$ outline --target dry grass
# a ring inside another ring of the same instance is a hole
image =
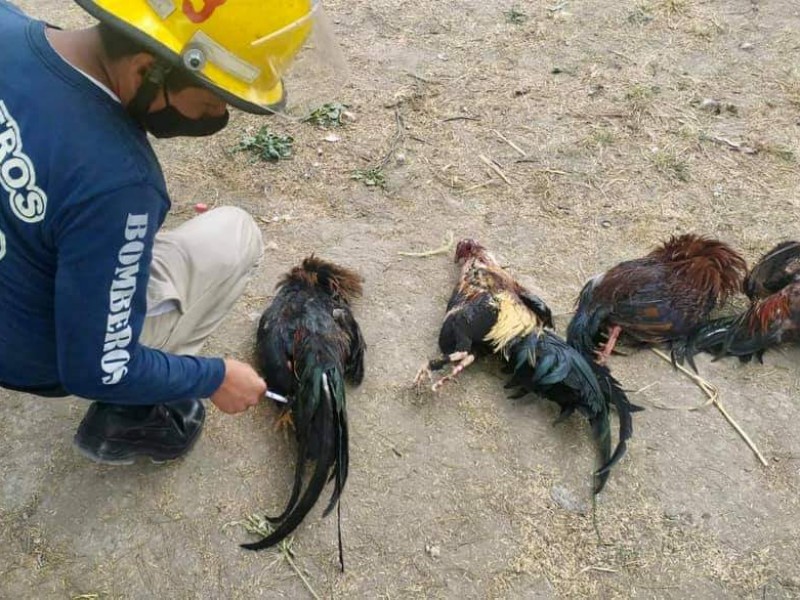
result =
[[[493,367],[472,366],[461,382],[436,398],[415,398],[409,387],[417,366],[436,351],[436,332],[454,276],[451,256],[436,254],[423,260],[398,254],[440,247],[448,232],[479,237],[554,308],[562,332],[584,279],[620,260],[639,255],[673,232],[696,231],[720,236],[753,260],[778,240],[797,236],[800,78],[788,65],[795,55],[798,24],[791,1],[760,2],[670,0],[519,3],[332,2],[327,5],[351,65],[349,80],[325,102],[346,104],[352,117],[334,130],[339,141],[325,141],[331,132],[297,120],[271,119],[270,131],[294,138],[292,159],[275,163],[254,162],[232,149],[266,122],[235,112],[228,129],[211,139],[157,142],[174,203],[170,226],[191,217],[194,202],[240,205],[256,215],[270,249],[241,304],[206,352],[247,358],[256,315],[270,298],[277,276],[313,250],[363,271],[368,291],[357,312],[370,345],[365,386],[349,395],[354,459],[343,506],[348,573],[337,574],[333,524],[315,512],[294,537],[309,582],[322,598],[573,597],[791,597],[798,594],[798,470],[796,353],[769,357],[767,368],[720,363],[702,365],[772,465],[764,471],[718,414],[659,411],[655,404],[692,404],[697,390],[648,356],[615,357],[612,366],[627,389],[645,389],[630,450],[598,502],[596,531],[592,516],[566,511],[550,497],[555,484],[586,502],[594,455],[589,433],[580,418],[552,429],[553,407],[510,403]],[[0,490],[0,596],[40,589],[61,597],[102,590],[103,597],[253,597],[264,593],[305,598],[305,588],[288,566],[238,551],[239,535],[220,526],[261,508],[281,506],[291,477],[292,442],[269,436],[275,412],[266,407],[235,420],[212,411],[203,440],[191,459],[169,471],[115,473],[82,465],[67,446],[80,414],[38,404],[30,412],[2,397],[0,431],[9,448]],[[77,7],[49,0],[23,0],[22,7],[57,23],[80,23]],[[366,187],[351,176],[380,166],[385,185]],[[4,505],[24,503],[34,491],[47,501],[31,503],[28,518]],[[715,114],[698,107],[708,97],[737,107]],[[300,95],[311,83],[286,80]],[[512,8],[529,18],[509,23]],[[12,488],[11,476],[29,484]]]

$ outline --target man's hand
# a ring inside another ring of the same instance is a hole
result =
[[[225,377],[221,386],[210,397],[211,401],[224,413],[233,414],[244,412],[250,407],[255,405],[264,398],[267,387],[264,381],[250,365],[236,360],[225,359]]]

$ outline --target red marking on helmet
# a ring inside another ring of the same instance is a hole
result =
[[[195,9],[193,0],[184,0],[183,2],[182,9],[187,18],[194,23],[202,23],[208,20],[219,6],[223,5],[228,0],[203,0],[203,6],[199,11]]]

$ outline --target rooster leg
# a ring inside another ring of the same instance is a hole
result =
[[[430,383],[432,380],[432,373],[427,363],[418,370],[413,383],[419,390],[421,388],[423,379],[427,379]]]
[[[621,332],[621,327],[617,325],[609,328],[608,338],[603,347],[602,351],[596,352],[597,356],[597,362],[602,365],[606,364],[607,360],[610,356],[618,339]]]
[[[274,426],[274,431],[282,431],[287,432],[289,428],[294,429],[294,423],[291,409],[286,408],[280,416],[276,420]]]
[[[436,392],[445,382],[454,380],[458,374],[474,362],[476,356],[464,351],[451,354],[447,357],[450,363],[456,363],[453,367],[450,374],[442,378],[432,386],[432,391]]]
[[[422,386],[423,380],[427,380],[427,383],[433,383],[433,371],[438,371],[452,362],[450,356],[445,355],[439,358],[431,360],[420,368],[414,380],[414,385],[420,390]]]
[[[434,359],[423,365],[418,371],[414,380],[414,384],[419,391],[423,384],[423,379],[430,383],[433,381],[433,370],[439,370],[443,365],[447,363],[446,359]]]

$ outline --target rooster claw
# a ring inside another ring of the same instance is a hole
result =
[[[276,420],[272,430],[277,431],[287,431],[291,428],[293,430],[295,429],[293,417],[291,410],[287,408],[283,412]]]
[[[421,393],[423,387],[433,382],[433,377],[431,369],[426,365],[419,369],[414,379],[413,384],[417,391],[417,393]]]
[[[599,350],[595,350],[594,353],[596,358],[595,359],[596,364],[603,366],[606,366],[608,361],[608,355],[603,351]]]

